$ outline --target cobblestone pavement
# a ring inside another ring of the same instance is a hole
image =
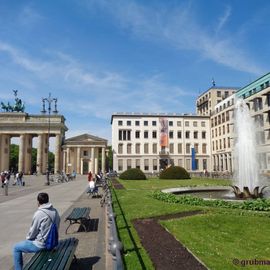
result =
[[[12,248],[15,243],[24,239],[30,227],[32,217],[37,207],[36,197],[39,192],[47,192],[50,197],[50,201],[58,210],[61,217],[60,232],[60,238],[75,237],[79,239],[79,244],[75,253],[78,260],[77,264],[72,264],[71,270],[79,269],[81,270],[92,269],[96,270],[109,269],[106,265],[106,256],[108,256],[106,249],[106,237],[105,214],[106,208],[100,207],[99,198],[91,198],[85,192],[87,185],[87,180],[86,176],[77,176],[76,180],[65,183],[53,183],[49,186],[45,186],[46,181],[45,176],[25,176],[26,185],[24,187],[10,186],[8,192],[9,196],[5,196],[3,189],[0,195],[0,211],[1,215],[0,224],[0,269],[12,269]],[[90,220],[87,224],[87,231],[85,232],[76,224],[70,227],[67,234],[64,234],[69,222],[64,222],[67,215],[71,212],[74,207],[91,207]]]

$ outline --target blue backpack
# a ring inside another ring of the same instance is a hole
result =
[[[45,247],[47,250],[51,250],[57,246],[58,244],[58,231],[57,226],[56,224],[46,212],[41,210],[43,212],[50,218],[52,222],[47,238],[45,242]]]

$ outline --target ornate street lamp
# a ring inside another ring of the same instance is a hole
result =
[[[46,178],[47,182],[44,184],[49,185],[50,185],[49,177],[50,173],[49,166],[49,147],[50,129],[50,123],[51,109],[51,105],[54,101],[54,109],[53,113],[56,114],[58,113],[57,108],[57,98],[53,98],[51,97],[51,93],[49,93],[49,97],[47,98],[42,98],[42,103],[43,101],[42,107],[43,105],[41,113],[46,114],[47,112],[45,108],[46,102],[48,106],[47,111],[48,109],[48,146],[47,161]]]

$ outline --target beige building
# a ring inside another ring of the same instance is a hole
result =
[[[45,173],[48,166],[48,149],[49,145],[48,140],[49,137],[55,137],[55,151],[54,149],[55,159],[54,166],[55,170],[62,170],[62,144],[64,137],[65,131],[67,131],[67,127],[65,125],[65,118],[61,115],[51,115],[50,118],[46,115],[30,115],[26,113],[18,112],[5,112],[0,114],[0,171],[9,170],[9,164],[10,146],[11,138],[15,137],[19,137],[19,159],[18,170],[28,174],[32,172],[31,163],[33,138],[38,137],[37,156],[37,165],[36,169],[37,173]]]
[[[106,152],[107,144],[107,140],[88,134],[85,134],[74,137],[65,140],[63,147],[63,168],[66,173],[71,173],[74,171],[79,174],[86,174],[90,171],[95,174],[100,171],[105,172]]]
[[[112,130],[112,142],[114,170],[121,172],[129,168],[139,168],[146,173],[156,173],[170,164],[173,164],[184,167],[190,172],[192,168],[192,148],[194,148],[196,153],[195,158],[196,167],[194,172],[201,172],[205,169],[209,171],[212,166],[211,161],[210,132],[210,122],[208,116],[185,115],[177,114],[158,114],[114,113],[111,118]]]
[[[213,86],[200,95],[197,99],[196,104],[196,109],[197,115],[208,115],[208,116],[212,115],[215,109],[215,106],[223,100],[230,96],[238,90],[240,88],[226,87],[216,87],[214,84]]]
[[[226,172],[233,173],[233,159],[232,155],[233,145],[233,138],[234,134],[233,131],[233,119],[235,94],[233,94],[220,102],[215,106],[210,119],[211,123],[211,133],[212,155],[212,171],[222,172]]]

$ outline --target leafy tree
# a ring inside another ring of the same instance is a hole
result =
[[[112,146],[108,146],[109,152],[108,151],[108,156],[106,157],[107,171],[109,170],[107,169],[111,169],[112,171],[113,167],[113,155]]]

